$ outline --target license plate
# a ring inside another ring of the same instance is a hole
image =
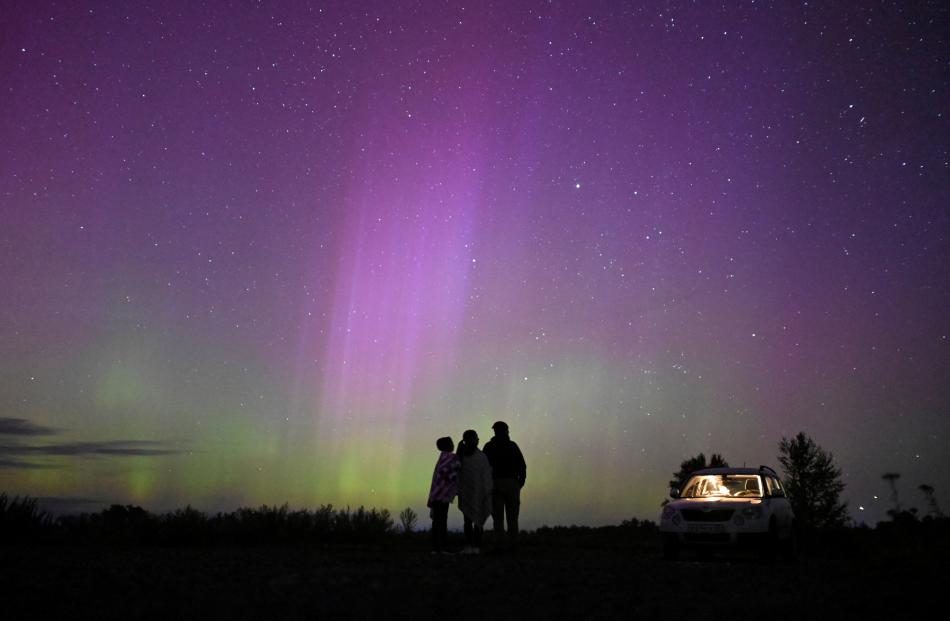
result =
[[[719,524],[688,524],[688,532],[707,533],[717,533],[724,532],[724,526]]]

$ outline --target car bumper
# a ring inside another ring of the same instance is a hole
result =
[[[769,536],[768,522],[763,518],[752,520],[743,520],[738,523],[734,520],[719,522],[702,522],[688,521],[681,519],[677,522],[672,519],[661,519],[660,530],[662,535],[668,542],[684,545],[730,545],[735,546],[756,545]]]
[[[747,547],[752,548],[760,546],[768,540],[769,532],[686,532],[662,532],[661,534],[668,542],[683,546],[712,546]]]

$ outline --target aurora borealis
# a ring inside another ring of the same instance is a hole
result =
[[[920,506],[916,485],[926,483],[948,498],[950,256],[947,7],[939,3],[633,2],[158,2],[15,2],[0,23],[0,490],[81,503],[129,502],[159,511],[189,504],[208,510],[277,503],[424,508],[438,437],[475,428],[486,442],[493,420],[506,419],[529,464],[521,524],[614,523],[633,516],[654,520],[671,474],[686,456],[720,451],[733,465],[774,465],[780,437],[806,431],[843,467],[851,516],[873,523],[890,507],[882,472],[900,471],[902,501]]]

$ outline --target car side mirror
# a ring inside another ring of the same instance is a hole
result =
[[[676,499],[680,497],[680,490],[677,488],[670,488],[669,493],[670,498]]]

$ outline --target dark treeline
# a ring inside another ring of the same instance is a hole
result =
[[[336,509],[331,505],[324,505],[314,510],[290,510],[287,505],[239,509],[233,512],[210,515],[189,507],[162,514],[155,514],[135,505],[113,505],[99,512],[54,517],[40,508],[35,498],[13,497],[0,493],[0,544],[23,543],[113,545],[180,545],[193,546],[214,545],[338,543],[375,544],[417,535],[426,539],[429,534],[406,529],[407,519],[401,514],[402,527],[396,526],[389,510],[361,507]],[[616,526],[589,527],[585,526],[542,526],[531,534],[535,543],[557,539],[561,545],[575,543],[587,547],[602,545],[612,547],[621,536],[641,546],[657,537],[657,525],[650,521],[633,519]]]
[[[388,510],[362,507],[337,509],[330,505],[324,505],[314,510],[291,510],[286,506],[263,506],[210,515],[189,507],[162,514],[153,514],[140,507],[131,505],[114,505],[100,512],[54,517],[40,509],[34,498],[0,495],[0,543],[102,544],[163,545],[211,545],[309,543],[374,543],[395,533],[394,522]]]
[[[34,498],[12,497],[0,493],[0,545],[33,544],[52,545],[133,546],[334,545],[389,545],[398,542],[422,549],[427,546],[428,533],[407,531],[396,526],[387,509],[345,508],[337,509],[327,504],[313,510],[291,510],[286,506],[265,506],[209,515],[190,507],[156,515],[134,505],[114,505],[99,512],[54,517],[40,509]],[[892,550],[909,553],[950,551],[950,518],[927,516],[921,519],[906,511],[899,518],[881,522],[874,527],[850,524],[812,530],[800,543],[800,551],[808,556],[823,557],[861,558]],[[633,553],[659,554],[658,527],[653,521],[632,519],[613,526],[543,526],[522,535],[525,550],[549,550],[571,548],[582,550],[627,550]]]

